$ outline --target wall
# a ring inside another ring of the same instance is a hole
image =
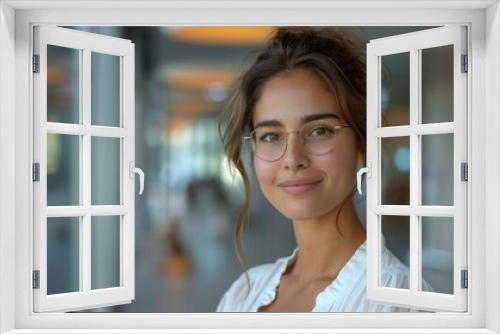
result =
[[[14,121],[14,67],[8,65],[14,63],[15,33],[14,35],[15,12],[12,8],[4,3],[0,3],[0,153],[0,198],[0,267],[2,272],[0,276],[0,333],[14,328],[14,256],[14,239],[10,236],[14,235],[15,208],[14,203],[15,184],[14,179],[15,167],[14,169],[15,158],[14,141],[15,133],[13,125]]]
[[[495,307],[486,307],[486,328],[500,333],[500,310],[497,305],[500,298],[500,274],[498,265],[489,265],[488,261],[500,261],[500,248],[498,242],[500,231],[498,221],[500,221],[499,192],[500,187],[499,158],[500,136],[498,129],[500,128],[500,118],[499,114],[500,102],[498,92],[500,73],[499,59],[500,55],[499,43],[500,37],[500,5],[496,3],[488,8],[486,20],[486,67],[487,71],[495,74],[486,77],[486,101],[486,123],[485,128],[486,132],[485,155],[485,174],[488,178],[485,186],[486,196],[485,210],[486,210],[485,218],[495,223],[487,224],[486,235],[487,262],[485,279],[486,283],[486,305],[495,305]]]

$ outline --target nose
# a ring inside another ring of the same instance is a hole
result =
[[[302,144],[298,133],[289,133],[287,137],[287,145],[285,154],[282,161],[283,165],[285,169],[297,170],[305,168],[309,165],[309,156]]]

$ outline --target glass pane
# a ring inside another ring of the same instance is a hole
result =
[[[410,264],[410,216],[388,216],[381,216],[381,229],[383,237],[385,238],[386,248],[391,252],[403,263],[409,268]],[[384,268],[382,265],[382,276],[380,282],[380,286],[389,287],[393,287],[388,279],[392,275],[384,275]],[[409,289],[409,281],[402,284]],[[380,259],[384,258],[383,253]]]
[[[404,53],[382,56],[382,72],[381,76],[382,80],[381,98],[382,118],[382,127],[391,126],[396,126],[409,125],[410,119],[410,52],[404,52]]]
[[[80,50],[57,46],[47,45],[47,122],[54,122],[78,124],[80,120],[79,109],[79,98],[80,80],[79,76],[80,58]]]
[[[422,217],[422,273],[423,279],[429,283],[434,288],[435,292],[447,294],[454,294],[453,282],[454,261],[454,250],[453,237],[454,233],[453,222],[453,218],[449,217]]]
[[[454,206],[454,170],[453,166],[454,156],[454,134],[440,134],[438,135],[425,135],[421,137],[421,143],[422,147],[421,151],[422,163],[421,167],[422,171],[422,205]]]
[[[390,137],[381,139],[382,165],[382,199],[381,203],[384,205],[410,205],[410,142],[409,137]]]
[[[454,84],[453,65],[454,61],[453,52],[453,45],[439,47],[421,50],[421,66],[422,112],[422,123],[453,122],[454,118],[453,110],[454,94],[453,90]]]
[[[120,138],[95,137],[91,137],[91,147],[92,183],[91,187],[92,191],[92,196],[91,205],[120,205]]]
[[[47,134],[47,206],[62,206],[79,205],[79,184],[80,180],[79,149],[79,136],[71,135]]]
[[[56,218],[47,218],[47,295],[74,292],[80,291],[79,284],[79,217],[60,217]]]
[[[91,52],[92,75],[91,102],[91,125],[120,127],[120,57],[101,53]]]
[[[100,289],[120,286],[120,216],[103,216],[97,217],[93,216],[91,220],[92,224],[91,229],[91,270],[92,274],[91,281],[91,289]]]

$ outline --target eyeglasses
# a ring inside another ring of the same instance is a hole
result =
[[[279,160],[286,152],[288,142],[287,138],[289,133],[298,133],[300,142],[304,148],[309,154],[317,156],[325,155],[334,149],[341,129],[350,125],[335,125],[333,122],[325,120],[318,120],[306,123],[302,125],[298,132],[285,132],[273,128],[265,127],[258,128],[251,132],[249,136],[242,139],[249,141],[252,152],[259,158],[266,161],[271,162]]]

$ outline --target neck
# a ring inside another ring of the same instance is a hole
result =
[[[342,210],[338,209],[322,217],[306,220],[293,221],[294,232],[299,251],[296,260],[287,271],[296,278],[300,280],[309,281],[316,279],[326,278],[331,280],[335,279],[338,273],[348,261],[361,244],[366,240],[366,233],[355,213],[352,203],[349,201]]]

